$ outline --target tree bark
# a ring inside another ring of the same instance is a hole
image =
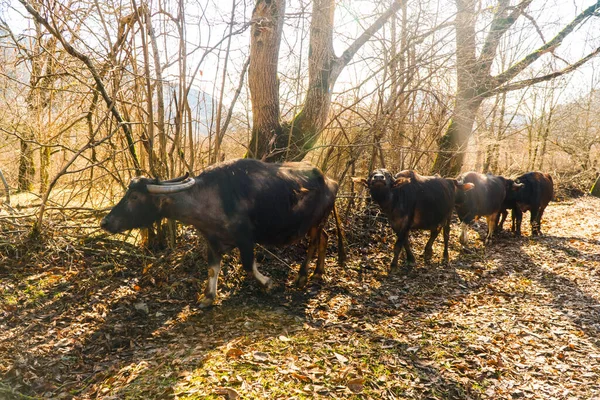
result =
[[[466,146],[474,124],[476,113],[484,98],[477,96],[478,65],[476,56],[475,31],[476,16],[474,0],[457,0],[456,35],[457,91],[453,117],[445,134],[439,141],[439,150],[434,163],[433,172],[446,176],[455,176],[459,174],[464,161]]]
[[[279,86],[277,75],[279,52],[285,12],[285,0],[257,0],[252,17],[250,52],[250,63],[248,73],[248,81],[251,98],[253,119],[252,138],[246,157],[264,159],[269,155],[271,146],[275,136],[280,134],[282,130],[280,123]]]
[[[277,78],[277,63],[284,11],[283,0],[258,0],[253,13],[253,23],[251,35],[251,59],[249,71],[249,85],[251,93],[253,120],[252,139],[246,156],[273,162],[280,162],[286,160],[301,160],[314,145],[327,121],[331,98],[331,91],[340,73],[358,51],[384,24],[402,5],[396,1],[337,58],[333,50],[333,29],[335,6],[335,0],[314,0],[311,20],[309,46],[309,77],[308,90],[301,111],[289,122],[282,124],[280,120],[279,98]]]

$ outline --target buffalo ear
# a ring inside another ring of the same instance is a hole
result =
[[[464,183],[463,188],[464,191],[469,191],[471,190],[476,186],[472,183],[468,182],[469,183]]]
[[[363,177],[351,177],[351,180],[355,183],[361,184],[366,187],[368,187],[367,179],[366,179]]]
[[[472,190],[475,186],[473,183],[467,182],[469,183],[464,183],[462,180],[452,179],[452,181],[457,189],[464,191],[464,192]]]
[[[399,177],[395,179],[392,185],[393,189],[394,188],[400,187],[411,182],[411,178],[403,177]]]

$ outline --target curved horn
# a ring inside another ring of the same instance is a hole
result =
[[[189,176],[189,172],[186,172],[184,176],[179,177],[164,181],[159,181],[158,183],[159,185],[168,184],[166,185],[172,184],[176,184],[186,180]]]
[[[169,182],[166,184],[162,184],[165,182],[162,182],[156,185],[154,184],[147,184],[146,186],[149,193],[154,194],[164,194],[175,193],[183,191],[188,189],[195,185],[195,179],[187,177],[184,181],[180,182]]]

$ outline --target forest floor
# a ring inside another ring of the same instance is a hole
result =
[[[470,233],[473,252],[460,252],[456,224],[451,235],[451,266],[441,265],[441,240],[436,241],[433,263],[425,266],[421,258],[410,275],[388,275],[394,237],[385,223],[363,224],[360,219],[347,224],[349,260],[345,269],[337,266],[334,249],[330,247],[325,280],[300,290],[291,285],[304,247],[296,246],[264,255],[262,270],[280,283],[281,290],[269,295],[262,294],[252,280],[246,280],[234,255],[226,259],[217,304],[210,309],[197,308],[197,295],[206,283],[206,266],[201,241],[190,230],[173,252],[151,255],[115,236],[68,239],[55,235],[42,242],[19,242],[0,226],[0,399],[44,398],[109,399],[285,398],[444,399],[600,399],[600,199],[585,197],[551,203],[544,217],[542,238],[529,238],[529,223],[524,223],[524,238],[501,232],[487,248],[480,241],[486,222]],[[426,234],[415,234],[412,243],[417,254],[422,252]]]

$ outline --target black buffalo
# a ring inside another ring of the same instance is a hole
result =
[[[508,183],[504,177],[487,174],[482,174],[474,172],[468,172],[461,175],[459,179],[466,183],[471,183],[475,186],[473,189],[464,194],[464,198],[457,202],[456,209],[461,225],[460,243],[465,247],[468,243],[468,226],[476,219],[480,217],[486,217],[488,228],[488,232],[485,239],[485,244],[490,241],[497,226],[499,216],[501,212],[506,193]]]
[[[530,223],[531,221],[532,237],[541,234],[541,220],[545,209],[554,196],[554,187],[552,177],[548,174],[540,172],[529,172],[520,176],[513,181],[509,180],[510,184],[503,207],[502,217],[499,223],[499,230],[501,230],[507,215],[507,210],[512,210],[512,222],[511,231],[517,235],[521,235],[521,228],[523,212],[530,211],[531,215]]]
[[[163,218],[173,219],[195,226],[206,239],[208,246],[208,271],[209,279],[201,305],[208,306],[215,301],[222,254],[238,247],[244,271],[253,275],[263,288],[269,290],[272,285],[272,280],[259,272],[254,257],[254,248],[256,243],[277,246],[292,243],[309,235],[309,244],[306,258],[301,266],[296,282],[299,287],[307,283],[308,265],[317,250],[318,258],[313,278],[318,279],[324,272],[325,251],[327,244],[327,236],[323,226],[334,205],[338,184],[325,176],[320,170],[307,163],[295,163],[273,164],[251,159],[240,159],[211,166],[194,178],[185,177],[170,181],[162,182],[146,178],[137,178],[132,181],[124,197],[101,222],[101,227],[112,234],[134,228],[146,227]],[[338,231],[340,259],[343,263],[341,238]]]
[[[367,179],[363,178],[353,178],[354,182],[359,182],[367,187],[373,200],[377,202],[388,218],[397,238],[394,248],[394,255],[391,267],[392,272],[397,269],[398,260],[402,247],[406,252],[406,267],[410,269],[415,263],[415,258],[411,250],[408,237],[410,229],[430,230],[430,237],[425,247],[423,257],[428,262],[432,256],[432,245],[443,227],[444,243],[443,260],[448,263],[448,246],[451,216],[454,208],[456,193],[471,190],[473,185],[460,182],[456,180],[430,176],[423,176],[411,170],[399,172],[394,178],[386,169],[380,169],[372,172]]]

